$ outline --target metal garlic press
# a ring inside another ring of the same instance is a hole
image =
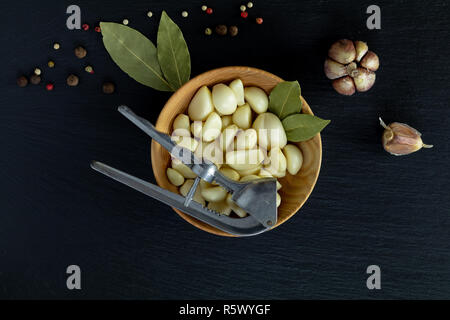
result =
[[[191,151],[176,144],[169,135],[160,132],[148,121],[138,116],[129,108],[125,106],[119,106],[118,111],[172,154],[172,157],[176,157],[192,170],[197,176],[188,194],[184,197],[104,164],[95,160],[90,164],[93,169],[111,178],[164,203],[170,206],[174,207],[195,218],[228,233],[239,236],[251,236],[267,231],[277,223],[276,191],[276,178],[264,178],[246,182],[236,182],[224,176],[212,162],[206,159],[200,159]],[[204,207],[193,199],[201,179],[211,183],[214,182],[223,187],[232,194],[232,200],[241,208],[249,214],[246,218],[233,218],[219,213]]]

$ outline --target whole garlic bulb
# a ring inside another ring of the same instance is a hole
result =
[[[330,48],[328,53],[328,57],[325,61],[324,66],[324,71],[328,79],[333,80],[332,85],[337,92],[343,95],[353,95],[356,91],[361,92],[365,92],[371,89],[375,82],[376,78],[375,72],[379,67],[379,58],[375,53],[369,50],[367,44],[361,41],[352,41],[345,38],[334,43]]]

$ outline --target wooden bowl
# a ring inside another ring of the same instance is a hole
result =
[[[171,133],[173,120],[179,113],[185,113],[192,98],[199,88],[205,85],[210,87],[218,83],[228,83],[237,78],[241,79],[245,86],[257,86],[269,93],[282,79],[268,72],[254,68],[246,67],[225,67],[206,72],[192,79],[172,95],[162,110],[155,126],[159,131],[169,134]],[[278,220],[274,228],[280,225],[292,217],[304,204],[313,190],[319,174],[322,156],[322,147],[320,133],[308,141],[297,143],[303,154],[304,159],[302,168],[296,176],[288,175],[280,181],[283,187],[279,191],[282,201],[278,211]],[[166,171],[170,160],[170,153],[153,140],[151,150],[151,159],[154,175],[159,186],[178,194],[177,188],[170,183],[166,175]],[[181,217],[193,225],[205,231],[222,236],[233,236],[185,214],[178,209],[174,209]],[[302,113],[313,114],[308,104],[302,97],[303,104]]]

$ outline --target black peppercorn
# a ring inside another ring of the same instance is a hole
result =
[[[229,28],[229,32],[230,36],[234,37],[235,36],[238,34],[238,27],[236,26],[230,26]]]
[[[110,94],[114,93],[115,89],[115,85],[113,83],[109,82],[105,82],[102,87],[104,93],[106,94]]]
[[[215,32],[219,35],[223,36],[227,34],[228,30],[227,26],[223,25],[217,25],[215,29]]]
[[[38,85],[41,81],[41,77],[35,74],[33,74],[30,78],[30,82],[34,85]]]
[[[84,58],[85,56],[86,58],[87,53],[86,49],[84,47],[80,46],[79,46],[75,48],[74,53],[75,51],[75,56],[79,58],[80,59]]]
[[[67,80],[67,84],[72,87],[74,87],[78,85],[79,83],[79,78],[75,75],[72,74],[68,76]]]
[[[23,76],[20,76],[17,80],[17,85],[20,87],[26,87],[28,85],[28,81],[27,77]]]

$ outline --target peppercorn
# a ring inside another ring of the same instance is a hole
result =
[[[46,90],[48,91],[52,91],[54,89],[54,85],[52,83],[48,83],[46,86]]]
[[[213,13],[213,9],[211,8],[207,8],[206,11],[207,14],[211,15]]]
[[[245,9],[247,9],[245,5],[241,5],[240,8],[240,10],[243,12],[247,10]]]
[[[128,19],[124,19],[123,22],[124,25],[128,25],[129,24],[129,20]]]
[[[223,36],[227,34],[228,30],[227,26],[223,25],[217,25],[215,29],[215,32],[219,35]]]
[[[206,28],[205,31],[206,36],[207,35],[211,35],[212,33],[212,29],[210,28]]]
[[[186,18],[187,16],[188,18],[188,12],[186,11],[184,11],[181,13],[182,17]]]
[[[76,75],[72,74],[70,74],[67,79],[67,82],[68,86],[74,87],[78,85],[79,83],[79,79]]]
[[[30,81],[33,85],[38,85],[41,81],[41,77],[35,74],[33,74],[32,76],[31,74]]]
[[[88,31],[90,27],[88,24],[84,24],[83,23],[82,28],[84,31]]]
[[[53,68],[55,66],[55,62],[51,60],[48,62],[48,67]]]
[[[17,79],[17,85],[20,87],[26,87],[28,84],[28,80],[26,76],[23,75],[21,76]]]
[[[81,46],[79,46],[75,48],[74,53],[75,51],[75,56],[80,59],[83,59],[85,56],[86,58],[87,52],[85,48]]]
[[[35,68],[34,72],[36,75],[40,75],[41,74],[41,70],[39,68]]]
[[[252,2],[248,2],[247,6],[248,8],[252,8],[253,7],[253,3]]]
[[[258,24],[262,24],[263,22],[263,18],[259,17],[257,18],[256,19],[256,23]]]
[[[234,37],[235,36],[238,34],[238,27],[236,26],[230,26],[228,29],[230,36]]]
[[[247,18],[248,16],[248,12],[244,11],[245,12],[241,12],[241,17],[243,18]]]
[[[205,11],[209,8],[205,5],[202,5],[201,10],[203,11]]]
[[[115,89],[115,85],[113,83],[109,82],[104,82],[102,88],[104,93],[106,94],[110,94],[114,93]]]
[[[152,11],[148,11],[147,15],[150,19],[153,15]]]
[[[54,50],[59,50],[60,48],[60,44],[58,43],[54,43],[53,46]]]
[[[101,31],[101,30],[100,26],[96,26],[98,27],[95,27],[94,31],[95,29],[95,32],[100,33]]]
[[[85,71],[91,74],[95,73],[94,72],[94,71],[92,67],[92,66],[89,65],[85,67]]]

